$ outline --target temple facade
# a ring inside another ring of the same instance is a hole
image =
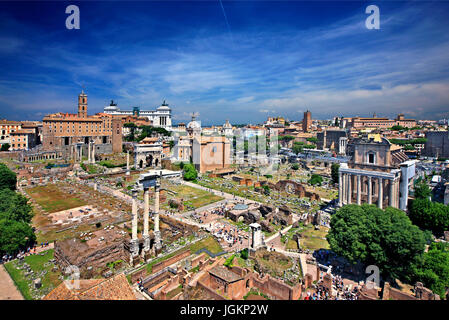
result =
[[[339,171],[339,206],[353,203],[359,205],[363,203],[376,204],[379,208],[383,209],[389,206],[403,210],[407,210],[407,203],[409,186],[415,174],[415,162],[408,160],[408,158],[400,149],[392,150],[392,145],[387,139],[373,136],[369,136],[356,139],[352,142],[353,155],[350,162],[341,164]]]

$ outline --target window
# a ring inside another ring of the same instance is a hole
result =
[[[373,152],[368,152],[367,155],[367,162],[370,164],[375,164],[376,160],[375,153]]]

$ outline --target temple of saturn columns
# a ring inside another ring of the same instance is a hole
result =
[[[131,255],[130,262],[133,266],[140,262],[139,249],[139,241],[137,233],[138,229],[138,204],[137,197],[139,188],[143,189],[144,193],[143,232],[142,236],[143,244],[143,249],[141,255],[142,259],[146,261],[154,254],[156,255],[160,253],[162,248],[162,239],[159,227],[159,197],[161,178],[173,178],[181,176],[181,171],[159,170],[152,170],[147,173],[141,174],[138,181],[132,191],[132,236],[130,246]],[[150,210],[149,199],[150,187],[154,187],[155,196],[153,216],[154,228],[153,232],[154,236],[154,242],[152,247],[151,245],[149,227]]]

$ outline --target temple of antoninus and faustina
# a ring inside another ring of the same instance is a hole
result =
[[[405,210],[407,209],[408,187],[414,177],[415,167],[415,162],[408,160],[408,158],[400,149],[394,149],[392,145],[387,139],[373,136],[367,136],[354,139],[350,148],[352,155],[351,161],[340,166],[339,173],[339,205],[342,206],[348,204],[364,204],[362,203],[374,204],[383,209],[389,206]]]

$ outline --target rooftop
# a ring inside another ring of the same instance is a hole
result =
[[[44,297],[43,300],[136,300],[134,293],[127,280],[125,274],[119,274],[107,279],[99,279],[79,280],[79,285],[76,289],[76,282],[72,283],[71,280],[66,280]]]

